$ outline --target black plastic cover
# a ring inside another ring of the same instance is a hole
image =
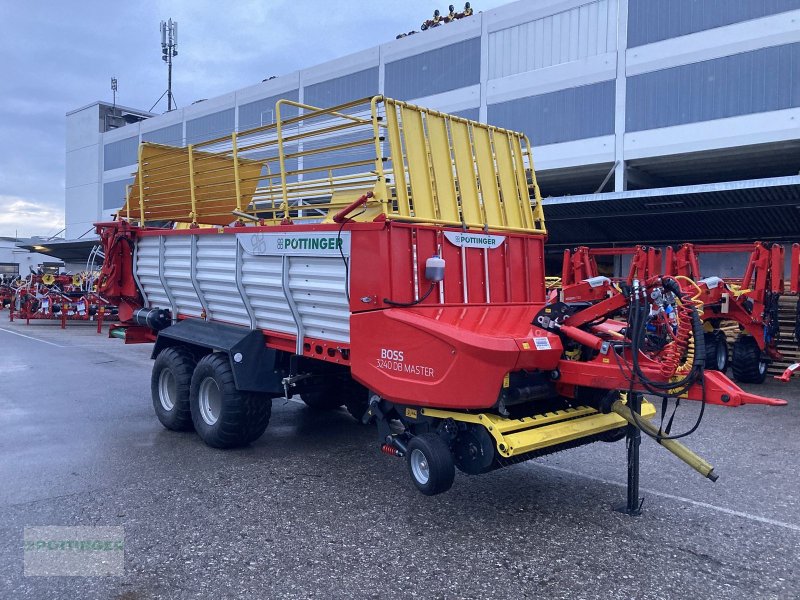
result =
[[[228,356],[231,364],[237,389],[244,391],[265,392],[280,396],[284,393],[281,383],[282,375],[276,372],[277,351],[266,346],[264,335],[261,331],[230,325],[196,319],[185,319],[160,331],[151,356],[154,360],[164,348],[179,345],[186,345],[213,351],[225,352]]]

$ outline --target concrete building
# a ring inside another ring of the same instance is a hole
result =
[[[119,209],[136,163],[140,140],[179,145],[193,143],[273,121],[274,102],[284,97],[320,107],[379,93],[528,133],[534,145],[534,156],[553,244],[659,242],[744,239],[787,239],[800,236],[800,97],[800,0],[522,0],[429,30],[157,116],[130,110],[126,125],[104,130],[102,115],[109,108],[100,102],[67,114],[67,238],[81,236],[95,220]]]

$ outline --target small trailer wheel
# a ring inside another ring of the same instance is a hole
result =
[[[261,394],[241,391],[236,388],[232,370],[228,356],[222,353],[213,353],[205,356],[198,362],[191,380],[190,395],[191,415],[196,431],[207,445],[217,448],[231,448],[243,446],[257,439],[267,427],[271,413],[271,399]]]
[[[725,334],[721,331],[716,331],[712,333],[706,333],[704,337],[706,352],[705,369],[719,371],[724,373],[728,366],[728,346]]]
[[[432,496],[449,490],[454,481],[455,471],[453,456],[448,446],[441,437],[432,433],[424,433],[411,439],[408,445],[407,462],[408,469],[415,486],[425,495]]]
[[[154,410],[158,419],[165,428],[176,431],[187,431],[193,429],[189,398],[192,375],[196,362],[194,355],[186,348],[180,347],[168,347],[159,353],[154,363],[151,378],[151,394]]]

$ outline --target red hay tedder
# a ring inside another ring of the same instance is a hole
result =
[[[784,401],[744,392],[721,373],[706,370],[702,307],[710,295],[685,277],[646,270],[621,287],[604,278],[572,270],[561,299],[548,303],[544,269],[545,224],[528,141],[524,135],[378,96],[324,110],[281,99],[274,124],[182,148],[142,143],[138,172],[118,221],[97,224],[106,256],[97,291],[119,307],[119,323],[109,334],[129,342],[153,341],[152,404],[163,426],[177,430],[193,429],[213,447],[235,447],[255,441],[268,425],[272,398],[298,394],[313,410],[346,407],[359,421],[376,423],[382,451],[405,458],[414,484],[425,494],[442,493],[452,485],[455,467],[470,475],[587,443],[633,438],[629,459],[638,466],[638,433],[642,428],[708,478],[716,479],[712,467],[674,440],[669,430],[649,423],[656,409],[641,396],[679,398],[732,407],[747,404],[785,405]],[[301,116],[281,117],[289,106]]]
[[[94,285],[90,278],[79,274],[45,274],[31,274],[26,277],[7,284],[8,293],[4,294],[0,289],[0,302],[9,309],[9,320],[25,320],[28,324],[32,320],[50,320],[59,322],[64,329],[69,321],[96,321],[99,334],[105,317],[116,315],[116,307],[94,289]]]

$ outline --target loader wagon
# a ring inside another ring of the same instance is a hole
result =
[[[677,280],[655,276],[623,289],[603,277],[582,283],[583,295],[573,302],[547,302],[544,267],[545,223],[528,138],[518,133],[378,96],[324,109],[286,100],[277,102],[273,124],[181,148],[142,143],[137,174],[116,221],[97,224],[106,257],[98,289],[119,308],[119,322],[110,333],[128,343],[154,341],[151,389],[155,414],[168,430],[195,430],[211,447],[226,448],[248,444],[263,434],[269,422],[272,398],[297,395],[314,410],[344,407],[360,422],[376,425],[380,450],[405,459],[413,482],[425,495],[443,492],[453,484],[455,468],[474,475],[545,454],[596,442],[622,440],[631,422],[648,431],[656,408],[640,396],[681,397],[714,404],[783,403],[743,392],[721,373],[705,372],[697,301]],[[666,313],[673,315],[660,342],[645,334],[647,324]],[[713,480],[710,464],[694,461],[693,466]],[[679,447],[660,429],[655,434],[671,449]]]

